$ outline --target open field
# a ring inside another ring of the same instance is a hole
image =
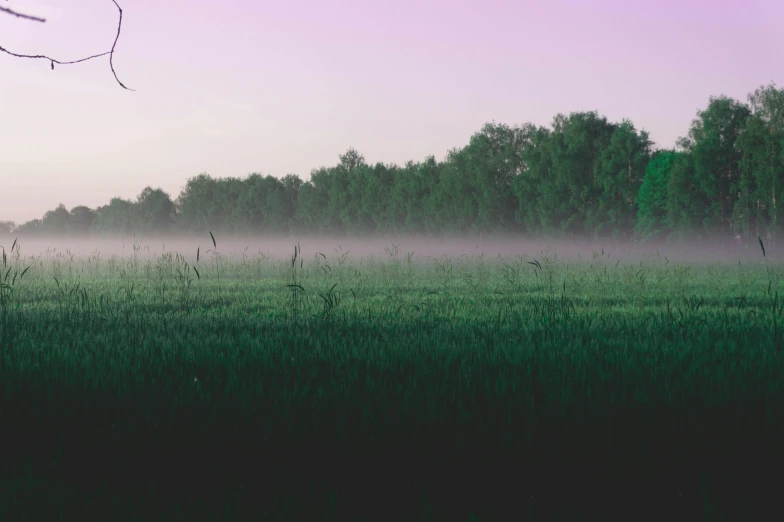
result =
[[[428,520],[778,520],[784,460],[784,327],[784,264],[760,247],[698,259],[683,252],[615,252],[611,246],[560,254],[562,248],[482,254],[485,250],[428,254],[425,239],[413,249],[390,241],[378,253],[344,242],[292,245],[285,254],[225,247],[209,238],[195,249],[153,248],[138,242],[114,253],[57,250],[29,255],[24,243],[5,250],[0,277],[0,520]]]

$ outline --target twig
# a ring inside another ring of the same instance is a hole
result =
[[[15,11],[9,8],[0,7],[0,12],[4,12],[11,15],[21,18],[34,21],[41,22],[45,22],[46,20],[42,18],[30,15],[26,15]]]
[[[115,0],[112,0],[118,9],[119,13],[118,31],[111,49],[110,54],[110,67],[115,78],[119,85],[125,89],[133,91],[132,89],[127,88],[119,79],[113,67],[113,55],[116,44],[119,38],[120,34],[122,19],[122,10]]]
[[[0,51],[15,57],[35,59],[44,59],[50,61],[52,70],[54,68],[54,64],[63,65],[73,64],[83,62],[95,58],[107,55],[110,55],[110,68],[118,84],[123,88],[130,91],[135,91],[127,87],[119,80],[113,66],[113,54],[121,32],[122,16],[122,10],[116,0],[112,0],[120,13],[117,33],[114,42],[110,51],[80,59],[71,61],[60,61],[49,57],[45,55],[27,55],[14,53],[0,46]],[[14,12],[9,9],[0,7],[0,11],[9,13],[20,17],[37,21],[45,22],[45,19],[32,17]]]

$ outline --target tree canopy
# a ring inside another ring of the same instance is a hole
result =
[[[376,233],[439,235],[523,234],[527,236],[656,238],[737,237],[777,236],[784,190],[784,91],[771,84],[752,92],[745,103],[723,96],[711,97],[706,108],[697,113],[685,136],[679,139],[676,148],[655,150],[648,134],[627,120],[615,124],[593,111],[556,115],[550,127],[525,124],[514,127],[494,122],[485,125],[461,148],[452,149],[441,162],[432,157],[403,165],[369,164],[360,152],[350,147],[333,166],[314,169],[306,182],[293,173],[281,178],[254,173],[244,178],[216,178],[204,173],[189,179],[175,200],[158,188],[146,187],[134,201],[117,198],[94,210],[80,205],[68,211],[62,204],[38,219],[18,226],[4,221],[0,233],[88,235],[222,232],[241,234],[277,234],[300,233],[357,236]]]

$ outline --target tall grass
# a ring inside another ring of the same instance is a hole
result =
[[[677,264],[658,254],[642,260],[617,260],[600,251],[581,261],[561,260],[553,250],[511,259],[486,259],[481,255],[417,259],[411,252],[402,260],[394,243],[383,258],[350,259],[349,252],[317,253],[307,262],[298,243],[288,260],[234,253],[218,256],[215,237],[210,233],[213,270],[202,266],[200,247],[193,263],[175,252],[156,253],[137,245],[131,257],[78,257],[55,250],[26,262],[15,243],[2,265],[0,357],[0,480],[0,519],[219,520],[772,520],[781,479],[784,396],[779,263],[763,253],[760,264]]]

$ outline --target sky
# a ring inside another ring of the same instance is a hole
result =
[[[744,101],[754,89],[772,82],[784,87],[784,3],[779,0],[535,0],[365,0],[117,0],[123,9],[122,30],[113,59],[118,78],[135,92],[122,89],[113,78],[107,56],[51,70],[48,61],[15,58],[0,52],[0,220],[28,221],[63,203],[69,209],[82,204],[95,208],[115,197],[134,199],[148,185],[177,196],[189,178],[205,172],[215,177],[244,177],[253,172],[280,177],[291,173],[307,180],[312,169],[336,164],[350,146],[360,151],[369,163],[403,164],[433,155],[441,161],[450,149],[464,146],[485,122],[549,125],[556,113],[595,110],[612,121],[630,120],[660,147],[672,147],[713,95],[726,95]],[[0,46],[19,54],[44,54],[65,62],[110,50],[120,15],[111,0],[7,0],[0,5],[48,20],[43,24],[0,14]]]

